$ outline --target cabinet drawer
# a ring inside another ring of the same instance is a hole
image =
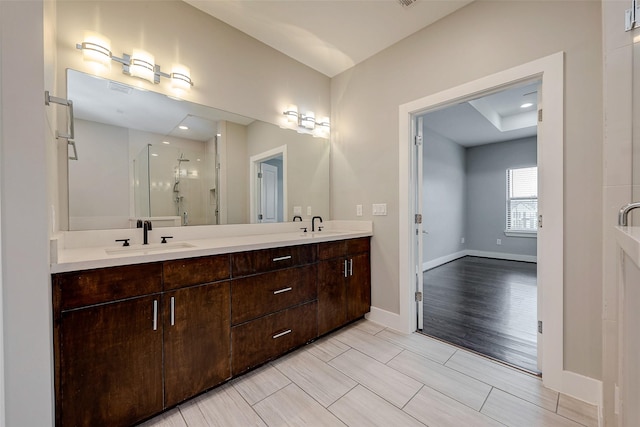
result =
[[[309,264],[315,262],[316,258],[316,245],[303,245],[244,252],[231,255],[232,271],[233,277],[238,277],[286,268],[301,265]]]
[[[162,288],[162,265],[157,263],[116,267],[112,267],[68,273],[54,274],[54,293],[59,310],[67,310],[102,303],[160,292]]]
[[[318,259],[323,260],[346,256],[347,254],[364,252],[368,252],[370,249],[370,237],[365,237],[363,238],[351,239],[324,243],[320,243],[318,249]]]
[[[264,315],[279,311],[292,306],[316,299],[317,295],[316,279],[317,275],[317,265],[311,265],[288,269],[252,276],[232,281],[232,325],[248,321]]]
[[[255,320],[232,328],[232,367],[234,376],[252,367],[256,366],[276,357],[317,337],[317,302],[313,301],[308,303]]]
[[[164,290],[170,290],[188,286],[213,282],[228,279],[230,276],[230,270],[229,255],[221,255],[217,256],[212,256],[165,261],[163,264],[164,284]]]

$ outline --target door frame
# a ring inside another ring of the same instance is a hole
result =
[[[416,307],[414,299],[415,287],[413,277],[415,253],[413,218],[414,192],[410,174],[413,153],[411,136],[411,117],[417,113],[507,87],[524,81],[540,79],[542,83],[542,97],[544,101],[543,127],[538,130],[538,164],[544,168],[539,177],[539,192],[544,195],[544,205],[539,205],[539,214],[543,215],[543,227],[539,230],[538,261],[541,266],[538,281],[544,283],[540,314],[543,325],[547,325],[541,340],[544,349],[542,361],[543,381],[546,386],[555,390],[566,391],[575,397],[585,396],[584,385],[592,386],[587,377],[571,378],[573,384],[568,387],[568,371],[564,371],[563,358],[564,332],[563,311],[563,228],[564,214],[563,207],[564,87],[564,52],[558,53],[466,83],[456,87],[403,104],[399,108],[399,245],[400,329],[406,332],[415,332]]]
[[[287,170],[288,172],[287,155],[287,145],[283,145],[267,151],[251,156],[249,160],[250,206],[250,223],[258,223],[257,219],[258,205],[258,196],[260,189],[258,179],[259,164],[264,161],[276,157],[282,156],[283,180],[283,189],[281,198],[283,206],[283,213],[282,222],[288,222],[288,197],[287,192],[288,184]]]

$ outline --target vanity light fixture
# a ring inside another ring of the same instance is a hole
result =
[[[289,105],[289,107],[283,113],[287,119],[287,121],[293,123],[297,123],[298,121],[298,110],[296,105]]]
[[[145,51],[138,49],[134,49],[132,55],[124,54],[122,58],[113,55],[111,51],[110,44],[108,39],[96,33],[90,32],[85,33],[85,39],[81,44],[76,44],[76,48],[83,51],[83,60],[98,63],[107,67],[114,61],[122,64],[123,73],[136,77],[141,78],[155,84],[159,84],[161,77],[167,78],[171,80],[171,85],[174,89],[187,90],[193,86],[189,68],[183,65],[174,65],[170,74],[161,71],[160,65],[155,64],[155,60],[153,55]]]
[[[308,111],[305,113],[299,113],[297,106],[292,104],[287,107],[283,114],[285,117],[288,124],[283,125],[282,127],[296,130],[299,133],[310,133],[314,136],[319,137],[328,137],[330,129],[330,122],[328,117],[324,117],[321,121],[316,121],[314,112]]]
[[[312,130],[314,129],[316,124],[315,120],[315,116],[313,112],[308,111],[307,113],[300,115],[300,126],[304,127],[304,128]]]

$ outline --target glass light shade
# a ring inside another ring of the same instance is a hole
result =
[[[129,69],[130,75],[136,77],[144,79],[154,83],[155,65],[155,61],[154,56],[147,52],[139,49],[134,49],[131,57]]]
[[[307,112],[306,114],[302,115],[300,123],[302,127],[309,129],[314,129],[315,125],[315,116],[313,112]]]
[[[326,138],[329,137],[330,131],[330,120],[328,117],[324,117],[316,123],[316,128],[314,129],[313,136],[318,137]]]
[[[109,68],[111,64],[111,56],[112,56],[110,43],[109,39],[95,32],[86,32],[82,46],[82,52],[84,61],[97,63],[107,68]]]
[[[190,77],[190,69],[183,65],[179,64],[175,64],[172,68],[171,77],[171,82],[172,88],[180,90],[189,90],[193,84]]]
[[[298,119],[298,110],[296,105],[289,105],[285,111],[283,113],[286,117],[288,122],[295,123],[297,123]]]

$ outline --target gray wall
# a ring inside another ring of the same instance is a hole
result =
[[[564,223],[564,283],[564,369],[592,378],[601,378],[602,330],[602,208],[602,140],[603,130],[601,1],[476,1],[431,25],[337,76],[332,81],[331,218],[373,220],[374,237],[372,241],[372,307],[392,313],[400,313],[400,299],[406,302],[412,297],[400,292],[399,272],[401,264],[398,233],[400,221],[398,188],[400,173],[398,144],[399,106],[404,104],[558,52],[564,52]],[[364,217],[356,217],[355,204],[388,203],[388,216],[372,216],[370,209],[364,209]]]
[[[429,233],[423,235],[423,260],[426,262],[453,254],[464,249],[465,245],[461,243],[461,238],[465,236],[465,219],[467,210],[465,206],[466,183],[465,150],[462,146],[425,128],[423,138],[423,229]]]
[[[518,140],[467,148],[467,195],[466,199],[467,213],[466,219],[467,239],[467,249],[474,250],[536,256],[537,239],[525,237],[509,237],[505,235],[506,169],[533,166],[537,164],[536,137]],[[501,239],[501,245],[496,244],[497,239]]]

